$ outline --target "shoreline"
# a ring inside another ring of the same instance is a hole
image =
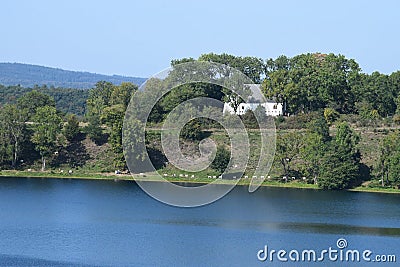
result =
[[[44,179],[87,180],[120,181],[136,181],[159,182],[165,182],[167,181],[152,178],[149,175],[148,178],[140,177],[132,177],[132,175],[122,174],[104,174],[100,173],[78,174],[61,174],[45,172],[33,172],[4,170],[0,172],[0,178],[29,178]],[[299,182],[282,183],[275,181],[264,181],[259,187],[273,187],[284,188],[303,189],[324,190],[313,184],[307,184]],[[346,189],[343,191],[356,192],[380,193],[391,194],[400,194],[400,190],[391,188],[369,188],[360,186],[352,189]],[[168,182],[185,184],[186,183],[204,185],[215,180],[206,178],[198,179],[192,179],[175,177],[177,178],[169,179]],[[247,186],[250,184],[250,180],[239,179],[239,181],[222,179],[220,180],[216,180],[215,184],[226,185],[231,185],[236,182],[236,186]]]

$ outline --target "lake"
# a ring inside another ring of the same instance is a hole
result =
[[[397,263],[382,263],[378,266],[396,266],[400,260],[400,195],[352,192],[344,192],[281,188],[261,188],[254,193],[248,193],[246,187],[239,186],[222,199],[212,204],[196,208],[176,208],[161,203],[148,196],[133,182],[23,178],[0,178],[0,266],[301,266],[310,266],[309,262],[280,261],[276,252],[269,258],[271,250],[286,250],[280,259],[289,258],[289,252],[295,250],[301,255],[306,250],[320,251],[331,248],[339,251],[337,242],[339,238],[348,245],[340,250],[346,253],[346,249],[372,252],[369,263],[354,263],[360,266],[374,266],[375,255],[384,256],[386,260],[392,255],[396,255]],[[311,263],[311,266],[347,266],[353,263],[329,260],[326,253],[323,261]],[[257,259],[265,256],[266,245],[268,257],[263,261]],[[296,260],[296,253],[292,252],[290,256]]]

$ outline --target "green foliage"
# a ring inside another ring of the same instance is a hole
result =
[[[324,189],[339,190],[349,188],[355,183],[359,176],[359,163],[353,159],[351,154],[349,154],[344,151],[338,146],[333,146],[329,151],[322,159],[320,173],[318,181],[318,186]]]
[[[77,137],[80,132],[79,126],[79,122],[76,116],[74,115],[69,115],[67,119],[67,124],[64,126],[63,133],[66,139],[71,142],[72,141]]]
[[[36,150],[39,152],[42,157],[42,171],[44,171],[46,164],[46,157],[48,157],[55,152],[57,145],[60,145],[62,139],[60,135],[62,128],[62,120],[59,116],[55,107],[47,106],[42,107],[38,107],[35,114],[32,119],[34,123],[33,125],[34,133],[32,137],[32,141],[35,145]]]
[[[84,128],[84,132],[86,133],[89,138],[97,144],[101,144],[103,140],[103,131],[101,125],[100,117],[95,115],[88,117],[88,125]]]
[[[223,173],[228,166],[230,159],[231,155],[230,151],[225,148],[225,147],[221,145],[217,147],[217,151],[214,159],[210,166],[213,169],[219,172],[219,173]]]
[[[310,133],[319,135],[320,137],[322,142],[325,142],[330,141],[329,128],[327,121],[321,116],[320,116],[313,119],[308,123],[307,124],[307,129]]]
[[[124,104],[116,104],[118,105],[113,105],[104,109],[103,114],[101,118],[104,123],[109,127],[110,133],[108,141],[113,151],[115,156],[114,161],[114,166],[117,168],[124,168],[125,164],[123,152],[122,139],[122,133],[123,123],[125,112],[125,108]]]
[[[42,107],[48,106],[55,107],[55,101],[49,96],[45,94],[35,90],[32,91],[25,94],[20,98],[18,99],[17,104],[19,109],[23,109],[27,111],[27,113],[30,118],[33,117],[36,112],[37,108]]]
[[[325,156],[326,151],[329,146],[330,145],[324,142],[325,137],[315,132],[308,132],[304,138],[304,145],[300,149],[300,156],[304,162],[302,168],[305,175],[313,178],[314,184],[318,184],[318,178],[321,172],[321,168],[322,162]]]
[[[316,54],[304,54],[296,56],[290,59],[284,56],[277,58],[275,61],[271,59],[267,61],[266,70],[266,78],[263,82],[263,88],[268,98],[276,98],[278,101],[287,103],[287,108],[289,113],[309,112],[330,106],[344,113],[351,112],[354,102],[354,96],[349,82],[359,71],[359,66],[353,59],[347,59],[341,55],[314,53]]]
[[[134,92],[138,89],[137,85],[130,83],[126,82],[122,82],[120,86],[115,87],[110,97],[110,104],[112,105],[116,105],[121,104],[126,108],[128,105]]]
[[[280,163],[283,169],[283,175],[288,176],[290,171],[290,164],[295,158],[299,156],[299,153],[303,144],[303,135],[298,132],[289,132],[287,133],[283,133],[277,136],[276,144],[275,161]]]
[[[331,108],[325,108],[324,111],[324,115],[325,119],[328,124],[328,125],[332,125],[339,117],[339,113],[335,110]]]
[[[357,146],[359,142],[360,138],[360,136],[352,130],[348,123],[344,122],[343,122],[337,125],[337,132],[334,141],[340,150],[343,151],[349,155],[355,160],[360,160],[360,153]]]
[[[27,119],[27,109],[20,109],[15,105],[5,105],[0,111],[0,116],[2,132],[2,136],[1,141],[4,142],[2,146],[2,153],[7,152],[2,156],[6,158],[11,158],[12,166],[14,168],[16,168],[20,154],[22,144],[26,137],[26,125],[25,123]]]
[[[395,102],[397,94],[397,90],[398,84],[393,84],[393,81],[387,75],[377,72],[373,72],[370,76],[365,74],[360,76],[360,84],[354,88],[355,94],[357,97],[356,102],[365,102],[368,104],[362,104],[368,108],[359,110],[359,114],[364,113],[368,118],[368,113],[373,110],[377,110],[378,114],[382,116],[386,116],[395,114],[396,108],[396,104]]]
[[[202,126],[199,120],[198,119],[194,119],[185,124],[180,133],[180,137],[187,140],[193,140],[191,141],[199,140],[201,139],[203,135],[202,132]]]
[[[111,97],[112,94],[115,88],[116,87],[112,84],[104,81],[101,81],[96,83],[95,87],[89,90],[89,96],[87,102],[88,115],[91,116],[101,116],[104,108],[110,105]]]
[[[382,185],[392,185],[390,184],[399,185],[400,183],[400,132],[396,131],[386,136],[382,141],[380,145],[380,150],[379,157],[378,161],[376,165],[377,175],[380,177]]]
[[[360,179],[360,154],[357,146],[359,141],[359,137],[350,127],[345,121],[337,125],[337,132],[335,137],[330,146],[328,151],[322,159],[320,173],[318,183],[319,186],[324,189],[333,189],[337,190],[349,188],[355,185]]]
[[[197,59],[200,61],[205,61],[218,63],[223,64],[229,66],[238,70],[244,74],[248,77],[255,83],[260,83],[261,77],[264,73],[265,66],[263,60],[259,58],[253,57],[243,57],[235,56],[223,53],[224,54],[218,54],[211,53],[202,55]]]
[[[32,88],[27,88],[19,86],[9,86],[5,87],[0,85],[0,89],[2,92],[2,98],[0,98],[0,106],[7,104],[12,104],[16,103],[18,98],[19,98],[25,94],[35,91],[50,96],[50,98],[54,99],[56,108],[60,111],[67,114],[68,113],[75,114],[81,116],[85,114],[86,106],[86,102],[88,95],[88,90],[65,88],[58,88],[43,86],[40,87],[36,86]]]
[[[123,131],[123,135],[124,137],[123,142],[123,146],[125,149],[125,155],[126,161],[130,163],[130,167],[143,163],[146,157],[146,152],[143,148],[145,147],[145,137],[143,133],[145,128],[144,124],[137,120],[131,119],[127,119],[124,124]],[[135,171],[135,169],[131,169],[131,171]],[[143,171],[142,169],[139,170]],[[144,165],[139,165],[142,166]]]

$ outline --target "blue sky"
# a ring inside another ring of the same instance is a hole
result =
[[[264,59],[278,56],[284,54],[290,56],[308,52],[339,53],[356,60],[364,72],[370,73],[376,70],[387,74],[400,69],[400,1],[393,0],[369,1],[354,0],[316,1],[259,1],[255,0],[233,1],[204,0],[200,1],[181,0],[159,1],[152,0],[132,1],[37,0],[33,1],[6,0],[1,2],[0,27],[0,62],[18,62],[100,73],[147,77],[168,67],[171,59],[186,57],[197,57],[205,52],[224,53],[245,56],[256,56]]]

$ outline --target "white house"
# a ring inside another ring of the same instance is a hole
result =
[[[247,103],[241,103],[238,108],[236,114],[241,115],[245,114],[248,109],[253,111],[260,105],[265,108],[266,114],[268,116],[278,116],[283,115],[283,104],[272,100],[260,101],[266,99],[260,95],[260,84],[247,84],[252,91],[252,95],[248,99]],[[223,114],[227,113],[234,114],[235,112],[229,103],[224,103]]]

